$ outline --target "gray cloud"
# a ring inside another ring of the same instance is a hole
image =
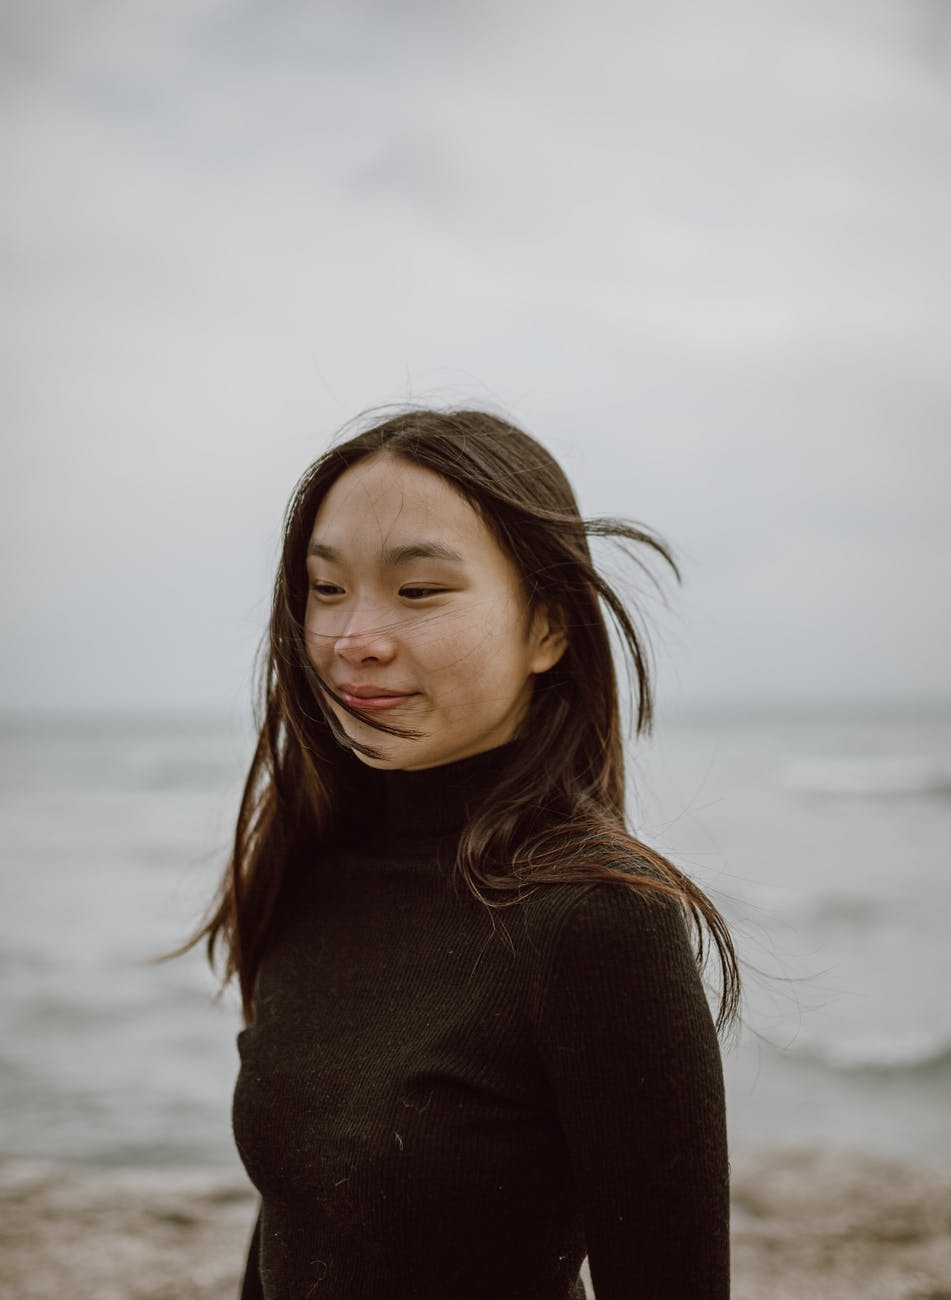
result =
[[[252,647],[264,617],[282,507],[296,477],[342,422],[367,405],[409,397],[501,403],[562,456],[588,511],[621,511],[652,522],[682,550],[688,583],[660,620],[662,689],[683,703],[947,697],[951,598],[943,570],[948,552],[949,270],[951,104],[946,6],[891,3],[677,5],[487,5],[465,17],[442,5],[354,5],[23,3],[4,6],[7,85],[0,137],[13,183],[0,223],[4,295],[0,331],[7,364],[2,540],[7,556],[3,707],[226,707],[244,696]]]

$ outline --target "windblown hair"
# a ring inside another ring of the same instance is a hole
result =
[[[238,976],[246,1022],[252,1019],[256,973],[274,930],[295,852],[305,843],[312,862],[336,829],[342,802],[340,760],[345,748],[376,754],[346,737],[328,701],[384,733],[413,735],[352,708],[318,677],[306,653],[303,625],[308,592],[305,555],[315,515],[330,488],[350,466],[381,450],[439,474],[468,500],[513,562],[522,580],[528,613],[543,607],[567,635],[567,648],[557,664],[537,677],[513,761],[470,816],[461,838],[454,869],[475,898],[491,910],[512,905],[547,884],[604,882],[678,900],[693,930],[699,967],[714,950],[719,970],[718,1030],[735,1018],[739,1001],[738,963],[726,922],[705,894],[670,862],[627,830],[621,707],[606,613],[616,630],[636,703],[635,734],[651,730],[652,696],[647,642],[622,600],[593,564],[588,538],[613,538],[642,570],[653,577],[640,553],[662,559],[679,579],[673,556],[662,539],[632,522],[606,518],[582,520],[571,487],[557,462],[537,441],[507,422],[484,411],[409,409],[390,416],[327,451],[303,475],[289,504],[266,646],[260,665],[259,736],[242,797],[230,861],[205,921],[181,951],[204,939],[213,964],[219,944],[224,948],[224,983]]]

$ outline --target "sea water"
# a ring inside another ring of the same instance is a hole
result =
[[[732,922],[746,988],[742,1027],[724,1047],[731,1138],[735,1141],[815,1142],[951,1162],[951,863],[951,721],[868,718],[716,719],[663,721],[653,742],[635,747],[631,776],[634,829],[696,879]],[[147,960],[181,942],[213,894],[225,859],[252,739],[239,725],[167,718],[163,720],[7,722],[0,731],[0,1152],[99,1163],[234,1164],[229,1112],[240,1015],[233,992],[214,1003],[215,984],[200,950],[161,966]]]
[[[656,741],[634,765],[643,837],[663,850],[702,885],[728,917],[739,953],[744,986],[743,1023],[724,1053],[731,1137],[766,1142],[811,1142],[949,1161],[951,1152],[951,719],[938,717],[909,719],[868,716],[849,719],[719,719],[661,727]]]

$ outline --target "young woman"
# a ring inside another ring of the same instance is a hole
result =
[[[242,1296],[286,1300],[583,1300],[579,1269],[587,1254],[597,1300],[716,1300],[729,1294],[728,1174],[721,1061],[698,967],[711,940],[722,974],[718,1026],[736,1013],[737,961],[723,919],[691,881],[626,830],[619,696],[604,610],[614,622],[637,688],[637,731],[650,726],[651,694],[643,642],[623,604],[592,565],[587,535],[612,535],[674,563],[658,538],[617,520],[582,521],[565,475],[536,440],[481,411],[413,411],[391,417],[330,450],[306,472],[290,505],[272,612],[260,735],[240,811],[232,860],[203,935],[241,985],[246,1018],[233,1114],[237,1147],[261,1198]]]

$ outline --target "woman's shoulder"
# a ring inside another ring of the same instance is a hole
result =
[[[633,873],[630,884],[605,881],[538,888],[525,911],[524,989],[531,1011],[532,1032],[538,1044],[559,1044],[583,1034],[592,1016],[618,1033],[633,1034],[640,1041],[664,1041],[679,1034],[707,1044],[713,1060],[715,1037],[711,1011],[682,905],[674,898],[653,891]]]
[[[630,960],[650,949],[662,949],[666,957],[676,949],[693,961],[684,911],[679,899],[663,891],[663,879],[653,866],[632,856],[628,864],[611,866],[628,879],[593,877],[589,880],[535,885],[523,904],[522,923],[537,955],[550,961],[584,959],[587,955],[608,957],[613,953]]]

